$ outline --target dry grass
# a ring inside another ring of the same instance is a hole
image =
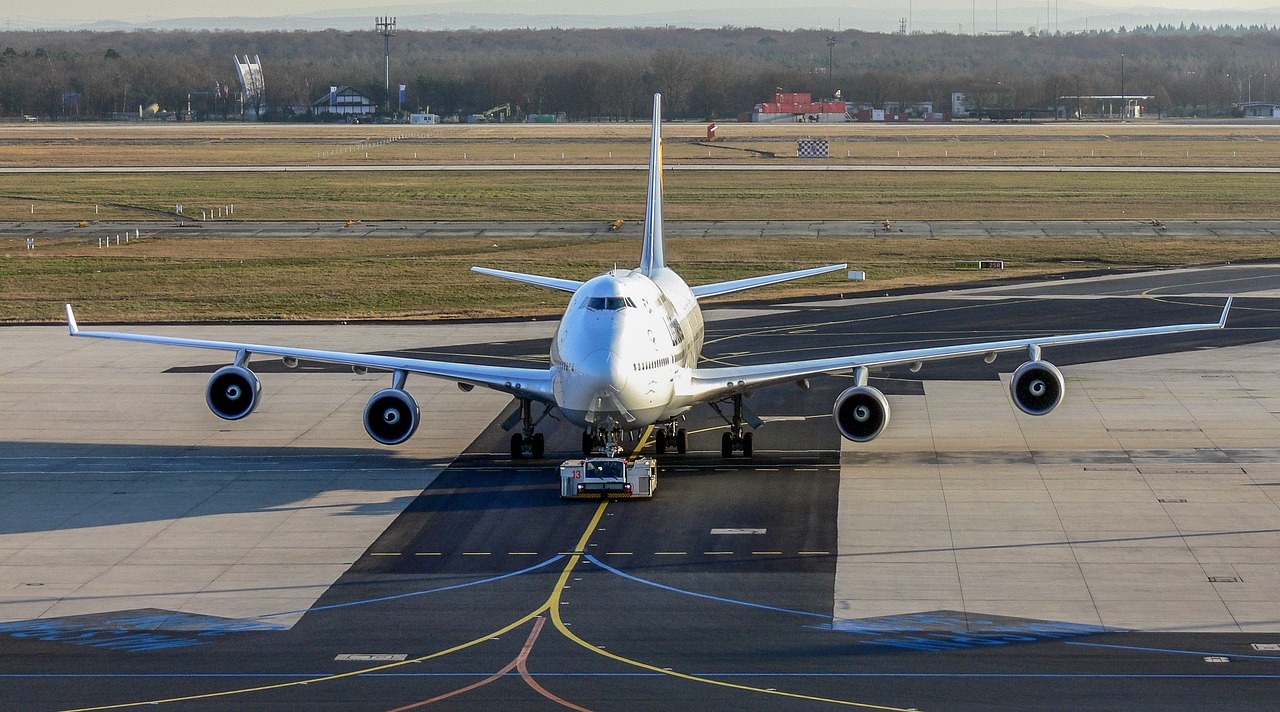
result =
[[[117,203],[167,211],[182,202],[188,216],[200,217],[200,210],[234,204],[236,220],[586,220],[639,219],[643,215],[645,178],[640,171],[556,172],[269,173],[0,176],[0,197],[0,209],[0,220],[104,220],[127,215],[145,219],[156,216],[116,209],[95,213],[94,206]],[[666,175],[665,215],[671,220],[820,220],[1211,219],[1280,218],[1280,175],[1081,173],[839,173],[675,172]]]
[[[22,239],[0,241],[0,321],[55,321],[65,300],[79,304],[86,321],[419,318],[559,313],[565,295],[475,275],[467,270],[473,263],[581,279],[635,258],[635,240],[537,238],[493,240],[387,239],[222,239],[211,222],[198,232],[207,237],[146,240],[107,251],[97,250],[94,226],[28,253]],[[637,220],[643,213],[645,178],[641,171],[584,172],[44,174],[0,175],[0,212],[0,221],[137,219],[182,202],[190,216],[203,209],[235,203],[238,220]],[[1280,176],[1195,174],[1035,174],[674,172],[666,176],[667,219],[847,220],[1064,219],[1193,219],[1280,218]],[[643,163],[647,152],[645,124],[460,126],[82,125],[0,127],[0,166],[121,165],[431,163]],[[727,146],[789,154],[798,136],[831,137],[835,162],[1280,165],[1280,127],[1065,123],[1049,125],[726,125]],[[670,259],[692,284],[847,260],[870,277],[863,290],[988,278],[988,274],[953,270],[957,258],[1005,259],[1007,277],[1093,268],[1162,266],[1273,258],[1271,241],[1259,239],[893,239],[852,235],[808,239],[670,240]],[[703,125],[670,125],[666,155],[674,162],[754,160],[745,152],[696,146]],[[852,286],[838,274],[750,293],[751,297],[847,292]]]
[[[0,321],[58,321],[64,301],[75,303],[86,322],[284,319],[438,318],[507,315],[559,315],[566,295],[486,277],[467,271],[476,264],[583,279],[611,268],[620,259],[624,267],[632,263],[639,249],[637,240],[531,238],[491,240],[360,239],[205,239],[144,240],[107,252],[72,244],[31,253],[9,246],[0,252]],[[844,261],[868,273],[868,283],[854,286],[839,273],[749,293],[751,298],[875,291],[908,285],[950,283],[991,277],[990,273],[955,271],[953,260],[978,257],[1007,260],[1003,276],[1043,274],[1082,269],[1164,266],[1272,257],[1270,242],[1259,240],[1205,239],[1085,239],[1069,238],[899,239],[851,237],[802,239],[679,239],[669,241],[669,261],[693,284]]]
[[[284,165],[451,164],[643,163],[647,156],[647,123],[624,124],[383,126],[230,124],[73,124],[0,126],[0,166]],[[1272,123],[1187,125],[1159,123],[1048,123],[1032,124],[792,124],[770,125],[726,123],[719,130],[721,150],[693,144],[706,136],[704,124],[669,124],[664,127],[667,159],[673,163],[793,161],[798,137],[829,138],[833,163],[904,165],[935,164],[970,165],[1139,165],[1280,166],[1280,127]],[[779,156],[769,160],[735,149],[753,149]]]

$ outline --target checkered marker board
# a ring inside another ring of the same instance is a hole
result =
[[[829,158],[829,144],[827,139],[798,139],[798,158]]]

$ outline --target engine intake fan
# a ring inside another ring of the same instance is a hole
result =
[[[369,401],[364,412],[364,426],[370,437],[380,443],[387,445],[397,445],[409,439],[415,432],[420,422],[420,412],[417,402],[405,391],[394,387],[378,391]]]
[[[219,417],[228,420],[236,420],[246,417],[256,408],[260,391],[260,382],[256,375],[246,367],[235,365],[228,365],[217,370],[210,379],[206,391],[206,401],[211,411]]]
[[[1036,416],[1048,414],[1061,403],[1065,390],[1065,381],[1060,371],[1052,364],[1046,361],[1037,360],[1024,363],[1014,373],[1010,382],[1010,394],[1015,405],[1025,413]]]
[[[859,385],[847,389],[836,399],[833,411],[834,420],[841,435],[848,440],[855,442],[867,442],[875,438],[883,431],[889,420],[890,412],[887,400],[881,391],[871,386]]]

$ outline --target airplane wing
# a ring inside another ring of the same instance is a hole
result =
[[[737,367],[694,368],[686,392],[682,394],[693,403],[704,402],[776,384],[797,381],[813,376],[838,374],[862,367],[870,368],[999,353],[1027,349],[1037,360],[1040,348],[1138,337],[1220,329],[1224,328],[1233,298],[1228,298],[1217,323],[1186,324],[1016,339],[969,344],[913,349],[800,361]]]
[[[549,288],[572,293],[584,284],[579,281],[530,274],[480,267],[472,267],[471,271],[487,275]]]
[[[772,284],[803,278],[847,268],[847,264],[837,264],[822,267],[742,279],[698,286],[690,288],[696,298],[702,298],[716,296]]]
[[[237,360],[253,354],[420,374],[486,387],[519,397],[554,403],[550,370],[479,365],[379,355],[283,347],[277,346],[116,332],[80,330],[70,304],[65,307],[71,336],[87,337],[237,352]]]

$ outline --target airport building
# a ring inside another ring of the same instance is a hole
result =
[[[332,86],[329,93],[312,102],[310,106],[311,112],[318,115],[325,113],[337,114],[349,117],[357,117],[370,116],[378,111],[378,105],[371,99],[349,86]]]

